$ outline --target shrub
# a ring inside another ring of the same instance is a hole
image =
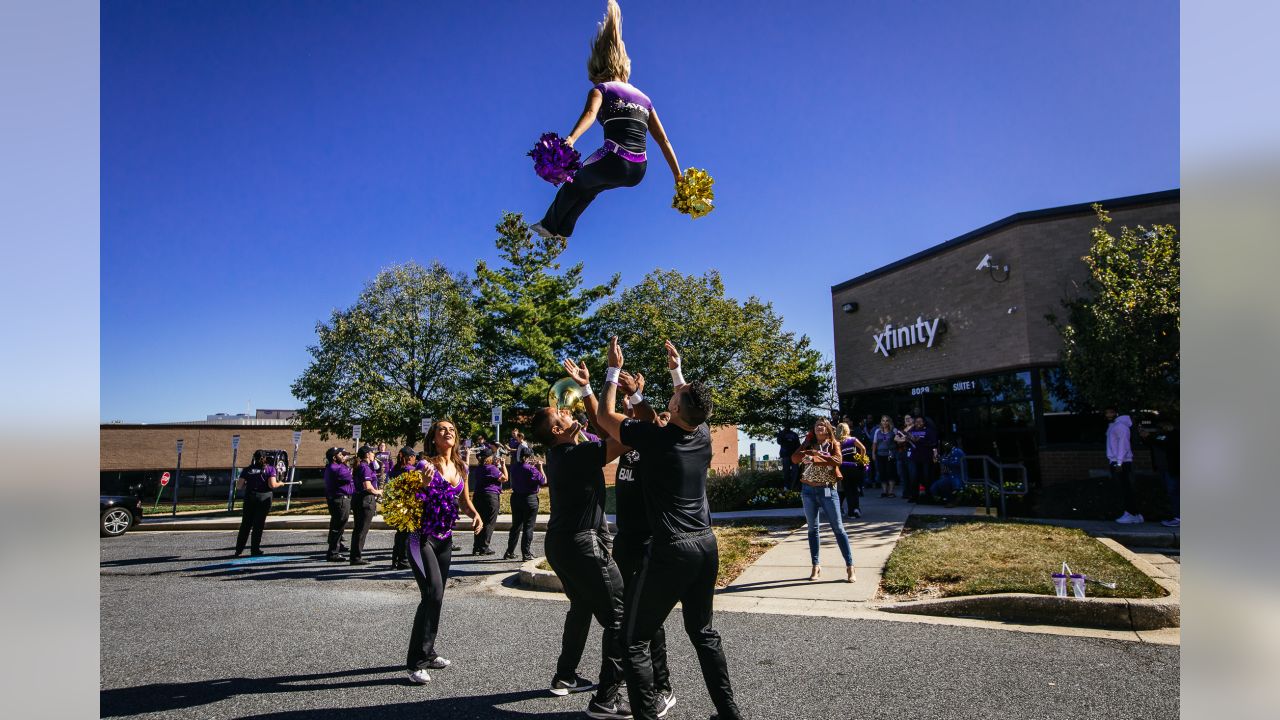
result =
[[[762,471],[740,470],[733,473],[708,477],[707,484],[708,503],[712,512],[719,512],[749,509],[748,503],[760,489],[772,484],[781,484],[782,476],[780,471]]]
[[[747,509],[754,509],[785,508],[797,507],[801,506],[801,497],[798,491],[767,487],[758,490],[756,494],[747,501]]]

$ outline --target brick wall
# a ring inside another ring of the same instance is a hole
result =
[[[1040,487],[1046,487],[1087,479],[1094,475],[1104,475],[1109,473],[1109,465],[1104,448],[1100,445],[1096,448],[1044,448],[1039,451],[1040,469]],[[1139,447],[1134,449],[1134,472],[1152,472],[1150,453]]]

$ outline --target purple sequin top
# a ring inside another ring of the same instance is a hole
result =
[[[450,538],[454,524],[459,516],[459,512],[457,500],[462,491],[464,483],[460,482],[452,487],[437,469],[424,491],[417,494],[423,503],[422,522],[422,533],[427,536],[439,540]]]

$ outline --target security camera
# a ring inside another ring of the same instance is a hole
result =
[[[843,312],[848,313],[852,313],[857,311],[859,306],[856,302],[849,302],[842,305]]]
[[[984,254],[984,256],[979,263],[975,269],[979,271],[989,268],[991,265],[992,258],[990,254]]]

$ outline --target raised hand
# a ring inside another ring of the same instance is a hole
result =
[[[568,358],[563,361],[563,366],[568,374],[580,385],[584,386],[589,384],[590,380],[589,372],[584,361],[580,363],[576,362],[572,358]]]
[[[607,351],[607,359],[608,367],[622,368],[624,360],[622,351],[618,342],[617,336],[613,336],[610,340]]]
[[[674,370],[681,367],[681,358],[675,345],[669,340],[665,340],[665,347],[668,359],[668,370]]]
[[[633,395],[636,393],[641,392],[644,386],[644,378],[642,374],[638,373],[634,375],[624,370],[619,374],[619,387],[628,395]]]

